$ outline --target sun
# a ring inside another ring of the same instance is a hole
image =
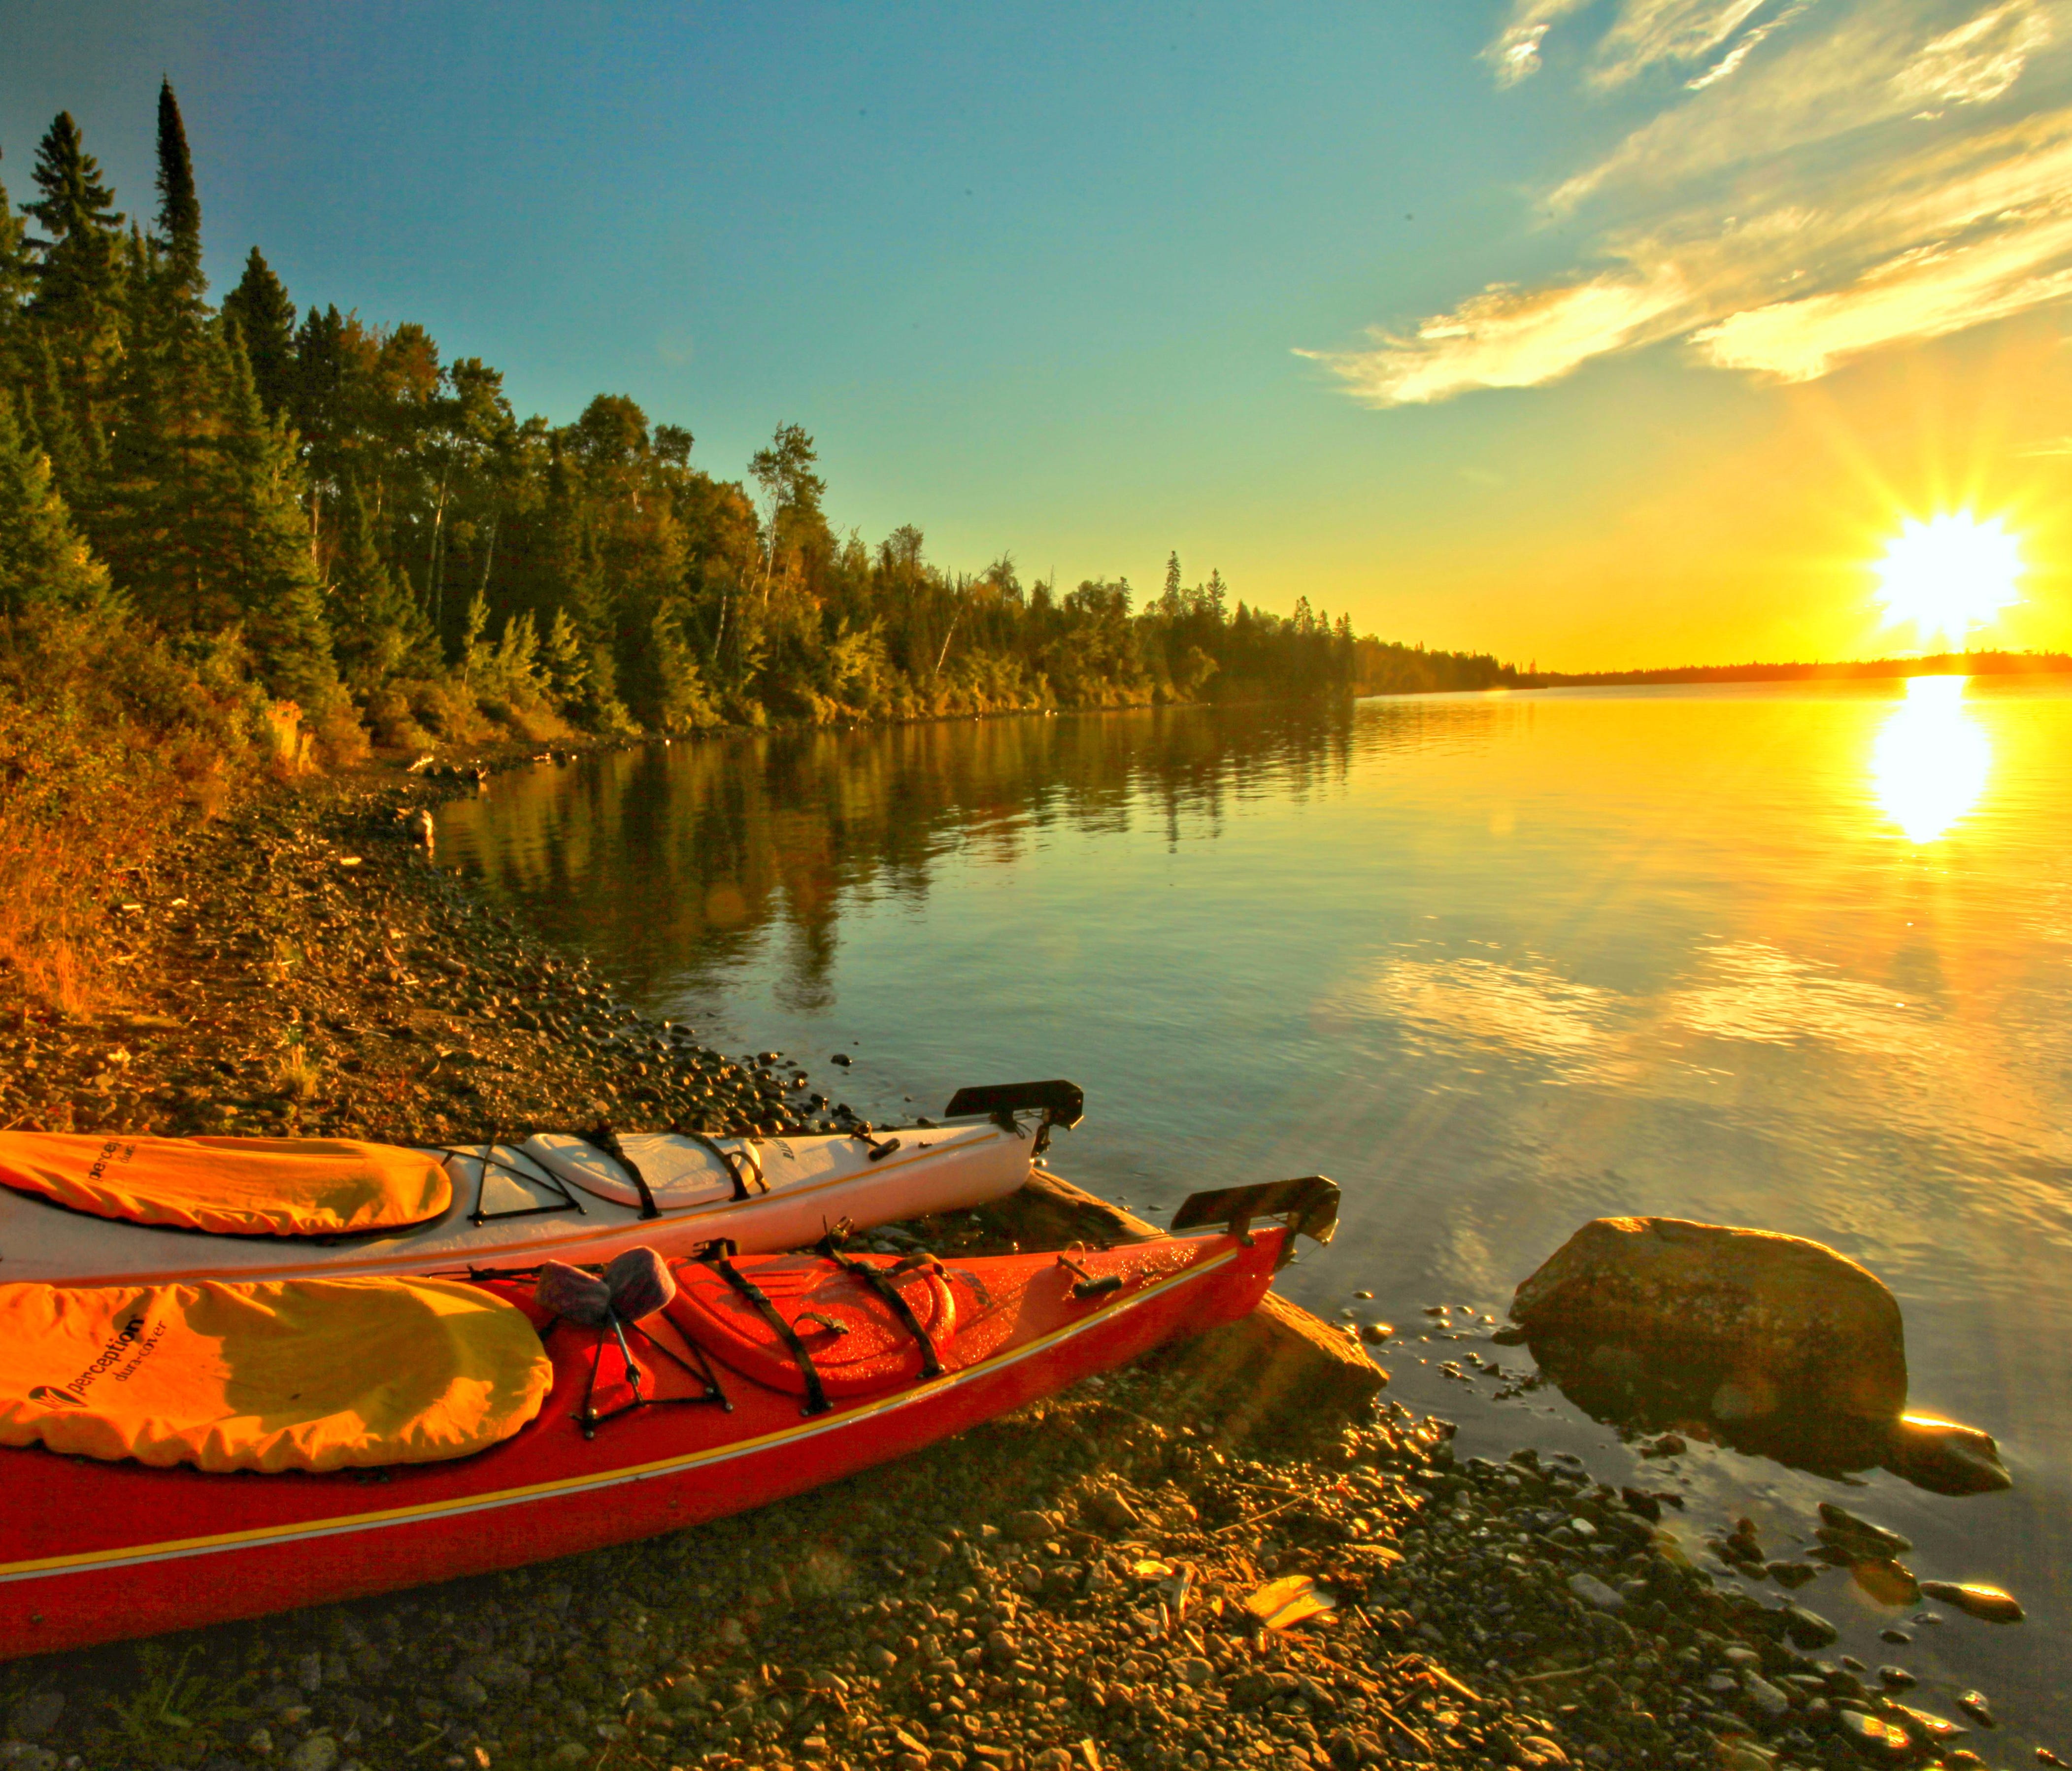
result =
[[[1989,624],[2002,609],[2021,600],[2016,586],[2025,569],[2020,556],[2020,540],[1996,518],[1982,521],[1964,509],[1926,520],[1908,518],[1876,567],[1887,626],[1912,623],[1924,650],[1939,635],[1954,649],[1963,650],[1970,631]]]

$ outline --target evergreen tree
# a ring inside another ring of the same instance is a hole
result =
[[[171,298],[198,309],[207,290],[202,265],[201,212],[183,122],[170,81],[162,80],[158,102],[157,188],[161,200],[157,224],[165,253],[164,273]]]
[[[336,709],[339,688],[306,522],[299,503],[302,478],[287,438],[262,410],[243,347],[232,335],[221,343],[224,377],[222,499],[224,565],[261,678],[272,692],[295,701],[306,714],[320,717]]]
[[[399,583],[380,555],[356,482],[348,477],[338,498],[330,593],[331,622],[338,660],[347,684],[356,693],[368,693],[406,668],[435,671],[438,661],[429,623],[406,584]]]
[[[115,347],[118,248],[124,216],[113,208],[113,198],[93,157],[85,152],[79,130],[70,113],[60,112],[40,142],[32,179],[41,195],[25,212],[41,225],[43,235],[31,242],[37,254],[32,313],[53,338],[61,373],[76,394],[96,397],[106,360]]]
[[[59,370],[57,358],[47,330],[31,327],[27,350],[28,396],[35,435],[50,464],[57,491],[70,507],[78,507],[92,496],[92,461]]]
[[[120,609],[120,601],[111,590],[106,568],[92,557],[53,484],[48,462],[22,432],[11,396],[0,388],[0,617],[13,618],[43,609],[112,613]]]
[[[251,249],[240,282],[223,302],[223,316],[236,326],[249,360],[259,397],[269,416],[278,420],[290,413],[294,368],[296,310],[286,289],[256,246]]]
[[[231,580],[211,565],[224,551],[217,533],[227,514],[221,503],[224,374],[220,346],[209,335],[201,253],[200,208],[181,114],[169,83],[162,82],[158,103],[158,214],[153,237],[131,236],[125,286],[124,351],[113,385],[116,417],[110,438],[105,496],[92,531],[118,578],[163,625],[212,631],[235,618]]]

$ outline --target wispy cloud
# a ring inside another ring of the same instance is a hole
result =
[[[1934,337],[2072,297],[2072,91],[2067,91],[2070,0],[1624,0],[1589,60],[1584,87],[1629,86],[1674,72],[1659,109],[1601,158],[1552,185],[1545,201],[1560,216],[1601,215],[1591,266],[1540,286],[1490,285],[1442,313],[1405,324],[1375,326],[1355,348],[1302,351],[1334,373],[1353,396],[1378,406],[1433,401],[1477,388],[1532,387],[1559,379],[1596,357],[1680,337],[1711,365],[1786,380],[1807,380],[1866,351]],[[1544,38],[1579,7],[1566,0],[1522,0],[1486,55],[1504,84],[1533,73]]]
[[[1505,27],[1482,54],[1492,67],[1498,84],[1508,88],[1537,72],[1541,66],[1540,48],[1549,30],[1559,18],[1582,8],[1589,0],[1516,0]]]

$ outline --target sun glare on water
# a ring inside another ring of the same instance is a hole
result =
[[[1966,509],[1922,520],[1908,517],[1877,567],[1886,625],[1914,624],[1920,646],[1927,650],[1939,638],[1952,649],[1962,650],[1971,631],[1991,623],[2001,610],[2021,600],[2016,586],[2024,569],[2018,537],[2007,530],[1999,519],[1980,520]]]
[[[1885,721],[1873,746],[1870,770],[1874,793],[1889,816],[1916,845],[1936,841],[1970,814],[1984,791],[1992,765],[1992,745],[1984,730],[1963,707],[1967,680],[1956,676],[1914,677],[1906,683],[1905,700]]]

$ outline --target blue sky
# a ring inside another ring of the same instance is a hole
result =
[[[56,109],[72,109],[131,210],[149,209],[153,98],[162,72],[179,90],[195,150],[218,292],[257,242],[296,298],[427,325],[447,351],[498,364],[519,409],[565,420],[605,390],[694,429],[703,465],[731,477],[779,421],[802,421],[819,439],[835,521],[874,536],[911,520],[945,563],[975,566],[1007,549],[1027,573],[1158,581],[1167,550],[1273,607],[1302,594],[1388,635],[1571,665],[1885,650],[1864,568],[1901,515],[1967,500],[2021,527],[2034,572],[1996,641],[2072,643],[2058,564],[2067,416],[2061,278],[2072,273],[2072,0],[1398,0],[1299,7],[47,5],[13,0],[0,83],[0,178],[19,201],[37,138]]]

